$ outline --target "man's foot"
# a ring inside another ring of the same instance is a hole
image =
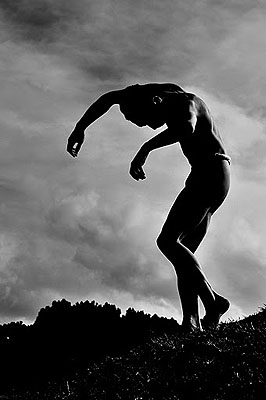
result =
[[[206,313],[206,314],[202,320],[201,318],[201,324],[203,328],[204,329],[215,328],[218,326],[221,316],[228,310],[230,306],[230,302],[225,298],[221,296],[217,295],[216,297],[215,295],[215,305],[213,309],[209,311],[209,309]]]
[[[203,330],[201,326],[187,325],[182,324],[180,327],[179,331],[182,333],[187,334],[197,332],[202,332]]]
[[[200,322],[199,318],[194,319],[194,318],[191,317],[188,321],[186,318],[186,320],[184,319],[180,328],[183,333],[190,333],[198,331],[202,331],[201,323]]]

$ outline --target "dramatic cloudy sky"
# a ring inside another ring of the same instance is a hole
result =
[[[265,134],[266,112],[266,8],[264,0],[78,0],[0,0],[0,128],[1,132],[0,161],[0,322],[20,319],[31,323],[41,307],[63,297],[73,302],[86,299],[114,303],[124,310],[130,306],[180,320],[180,308],[173,269],[156,248],[155,240],[169,208],[182,185],[189,168],[177,145],[150,154],[146,167],[147,180],[138,183],[128,176],[128,164],[141,144],[155,133],[148,128],[140,129],[123,120],[116,107],[88,129],[86,141],[78,158],[73,159],[65,151],[66,140],[74,125],[92,101],[105,91],[138,82],[175,82],[204,98],[215,116],[232,160],[232,186],[229,197],[213,218],[209,233],[198,252],[199,259],[214,288],[231,300],[232,306],[225,318],[237,318],[254,312],[266,302],[266,147]]]

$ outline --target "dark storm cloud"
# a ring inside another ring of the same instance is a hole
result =
[[[7,28],[10,28],[10,33],[14,35],[16,39],[21,39],[33,42],[48,42],[56,40],[56,36],[61,30],[63,31],[68,29],[68,24],[78,19],[81,19],[82,13],[81,11],[85,2],[85,1],[74,2],[70,0],[59,0],[55,2],[50,0],[19,0],[17,1],[1,0],[0,5],[0,9],[7,24]],[[90,7],[88,3],[86,7]]]
[[[201,60],[205,60],[210,50],[219,44],[234,27],[235,23],[255,5],[250,1],[246,1],[242,5],[237,2],[210,2],[189,0],[185,2],[181,0],[152,1],[146,0],[142,1],[120,0],[107,1],[71,0],[19,0],[15,1],[2,0],[0,4],[4,25],[8,31],[8,35],[16,41],[23,41],[34,46],[38,46],[38,50],[58,55],[62,59],[62,63],[74,66],[89,80],[88,85],[99,91],[113,88],[137,81],[146,81],[171,80],[179,82],[186,81],[187,77]]]
[[[96,2],[84,0],[77,2],[71,0],[54,2],[46,0],[33,1],[24,0],[14,2],[2,1],[0,5],[8,32],[17,41],[21,40],[37,46],[41,50],[55,52],[77,65],[87,74],[100,80],[120,80],[126,65],[129,70],[136,68],[141,72],[148,68],[155,68],[158,57],[158,49],[164,32],[168,29],[165,25],[165,20],[170,14],[166,7],[165,18],[156,17],[156,9],[160,14],[160,7],[155,6],[155,12],[149,13],[145,3],[137,2],[131,3],[127,1],[123,2],[119,1],[111,2],[100,1]]]
[[[246,7],[234,9],[231,1],[221,4],[217,2],[211,7],[204,1],[177,1],[167,0],[163,2],[157,0],[152,2],[148,1],[117,0],[111,1],[88,1],[59,0],[55,2],[51,0],[20,0],[13,2],[2,0],[0,5],[5,23],[11,37],[37,45],[40,50],[58,54],[70,63],[74,64],[87,75],[98,80],[98,84],[104,81],[111,85],[132,79],[147,80],[157,79],[168,72],[170,78],[181,79],[204,57],[207,49],[212,47],[212,42],[220,42],[231,28],[230,20],[252,8],[252,2],[245,2]],[[218,30],[220,35],[215,35]]]

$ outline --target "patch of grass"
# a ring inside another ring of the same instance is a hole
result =
[[[86,367],[75,372],[70,376],[51,381],[39,390],[16,393],[9,393],[9,399],[38,400],[50,399],[89,400],[117,399],[126,400],[182,400],[189,399],[229,400],[233,399],[250,400],[266,399],[266,310],[262,309],[258,313],[242,320],[220,324],[218,328],[204,332],[185,334],[178,333],[178,329],[173,333],[151,334],[144,343],[138,345],[118,356],[107,356],[100,360],[95,362],[88,361]]]

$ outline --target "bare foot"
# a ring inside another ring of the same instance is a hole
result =
[[[201,318],[201,322],[203,329],[216,328],[219,323],[219,321],[222,315],[228,310],[230,306],[230,302],[225,298],[219,295],[215,295],[215,307],[211,310],[206,311],[206,314],[202,320]]]
[[[189,333],[197,331],[202,331],[201,323],[200,322],[199,318],[194,318],[192,317],[188,319],[184,319],[182,323],[181,328],[182,332],[187,333]]]

